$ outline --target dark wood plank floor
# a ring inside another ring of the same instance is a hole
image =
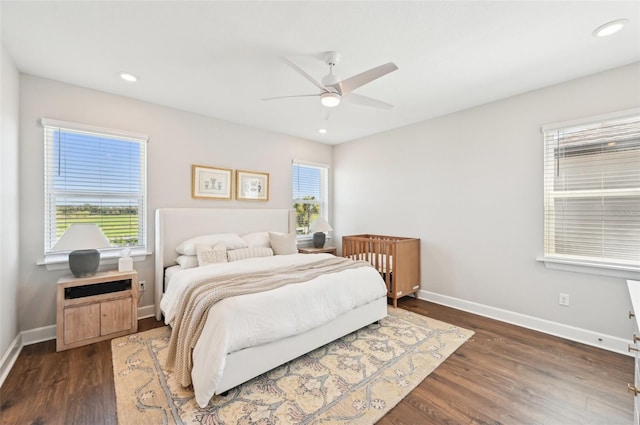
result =
[[[627,425],[632,422],[633,396],[626,391],[626,384],[633,381],[633,361],[630,357],[583,345],[479,316],[407,297],[400,301],[400,307],[475,331],[475,335],[461,347],[380,421],[380,425],[391,424],[578,424]],[[27,424],[97,425],[117,424],[110,343],[106,341],[59,353],[55,353],[55,340],[25,347],[0,391],[0,417],[2,425]],[[140,320],[140,331],[162,325],[153,319]]]

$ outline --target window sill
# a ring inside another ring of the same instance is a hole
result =
[[[536,260],[544,263],[546,268],[556,270],[567,271],[581,273],[591,274],[635,280],[640,279],[640,267],[609,264],[599,264],[583,261],[542,257],[538,257]]]
[[[46,266],[47,270],[50,271],[63,270],[68,269],[68,254],[55,254],[53,255],[47,255],[44,259],[37,262],[37,266]],[[115,251],[103,252],[102,251],[100,261],[100,270],[106,265],[117,265],[120,257],[120,250]],[[153,253],[142,249],[132,250],[130,255],[133,261],[136,262],[144,261],[148,255]]]

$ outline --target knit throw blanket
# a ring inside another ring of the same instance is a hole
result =
[[[271,290],[290,284],[305,282],[322,275],[360,267],[371,266],[368,262],[339,257],[331,257],[300,266],[293,266],[255,273],[239,273],[212,278],[190,284],[180,296],[179,307],[172,326],[172,331],[166,363],[166,367],[173,371],[178,383],[185,387],[191,385],[192,351],[204,327],[210,308],[217,302],[229,297],[255,293]]]

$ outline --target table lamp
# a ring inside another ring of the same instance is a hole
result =
[[[100,258],[99,248],[110,248],[110,243],[100,228],[95,223],[73,223],[65,232],[52,249],[54,251],[71,251],[69,254],[69,268],[75,277],[84,277],[93,276],[96,272],[99,266]]]
[[[322,217],[318,217],[311,225],[309,231],[313,233],[313,246],[316,248],[323,248],[326,240],[326,234],[323,232],[328,232],[333,230],[327,221]]]

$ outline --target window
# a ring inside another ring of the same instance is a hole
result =
[[[543,127],[544,139],[544,239],[545,259],[573,261],[582,264],[613,268],[640,270],[640,110],[634,110],[582,121]]]
[[[309,226],[318,217],[323,217],[329,221],[328,212],[328,166],[294,161],[292,171],[293,193],[293,208],[296,212],[297,237],[309,235]]]
[[[78,124],[42,119],[44,130],[45,156],[45,218],[44,255],[57,254],[52,249],[67,228],[74,223],[96,223],[102,230],[114,248],[128,247],[146,250],[146,148],[147,136],[122,131],[97,128]]]

